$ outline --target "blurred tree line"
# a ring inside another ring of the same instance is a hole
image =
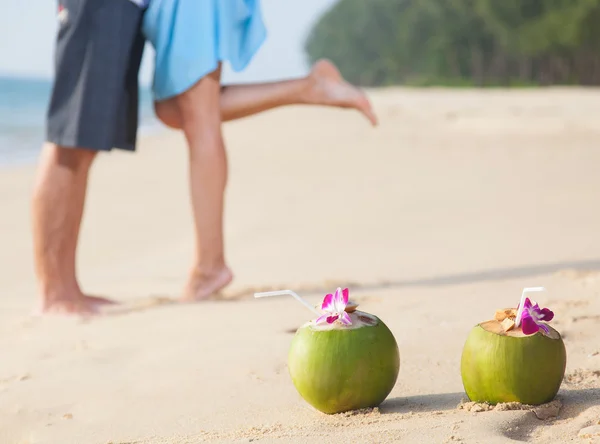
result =
[[[341,0],[324,15],[313,28],[306,43],[306,49],[311,61],[324,57],[332,59],[351,82],[364,86],[376,86],[398,84],[427,85],[538,85],[567,84],[600,85],[600,0]]]

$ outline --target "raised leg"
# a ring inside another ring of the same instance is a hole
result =
[[[196,254],[189,280],[184,292],[183,299],[189,301],[202,300],[217,292],[232,280],[232,274],[226,265],[224,254],[223,223],[224,195],[227,178],[227,164],[225,148],[221,130],[221,119],[219,110],[220,92],[220,69],[201,79],[193,88],[176,97],[176,104],[180,113],[182,126],[189,148],[190,174],[190,190],[195,226]]]
[[[220,97],[221,121],[228,121],[245,117],[286,105],[303,104],[355,109],[362,113],[373,125],[377,125],[377,118],[366,95],[359,89],[346,82],[333,64],[326,60],[321,60],[314,65],[309,75],[304,78],[270,83],[228,86],[223,88]],[[182,124],[175,98],[156,103],[155,108],[157,116],[167,125],[173,128],[181,129]]]

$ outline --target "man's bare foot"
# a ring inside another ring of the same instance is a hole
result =
[[[313,66],[308,78],[310,86],[306,94],[306,103],[356,109],[364,115],[371,123],[374,127],[378,123],[377,118],[366,95],[358,88],[345,81],[337,68],[331,61],[323,59],[316,62]]]
[[[184,293],[181,299],[185,302],[195,302],[205,300],[217,293],[231,282],[233,278],[233,275],[230,269],[224,266],[224,267],[216,271],[208,273],[196,270],[192,272],[184,291]]]
[[[40,314],[78,315],[87,316],[97,314],[103,306],[116,304],[117,302],[109,299],[95,296],[88,296],[84,295],[80,292],[74,292],[73,296],[53,299],[44,299],[37,313]]]

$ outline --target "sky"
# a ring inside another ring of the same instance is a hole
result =
[[[223,78],[224,82],[250,82],[276,80],[304,75],[308,69],[303,48],[304,41],[312,25],[322,13],[334,4],[337,0],[261,0],[264,20],[268,31],[267,40],[250,65],[242,73],[234,73],[226,66]],[[56,15],[57,0],[0,0],[0,75],[21,76],[52,79],[52,66],[54,43],[57,20]],[[142,84],[150,84],[153,70],[153,49],[147,45],[140,75]]]

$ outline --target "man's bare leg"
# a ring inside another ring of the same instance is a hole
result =
[[[100,305],[113,302],[108,299],[86,296],[82,292],[76,279],[76,253],[87,186],[88,174],[96,152],[88,150],[65,148],[48,143],[43,148],[32,203],[33,234],[35,267],[38,283],[38,289],[41,300],[40,312],[45,313],[71,313],[88,314],[96,312]]]
[[[303,104],[355,109],[362,113],[373,125],[377,125],[377,118],[366,95],[359,89],[345,81],[336,67],[329,60],[323,60],[316,62],[309,75],[304,78],[270,83],[243,85],[236,85],[224,87],[220,96],[221,121],[228,121],[245,117],[282,106]],[[156,114],[166,125],[181,130],[181,119],[175,99],[155,103]]]
[[[233,276],[225,262],[224,251],[223,226],[224,195],[227,178],[227,159],[221,131],[221,121],[219,109],[220,93],[220,68],[202,79],[188,91],[176,97],[176,103],[182,119],[182,126],[189,148],[190,172],[190,189],[195,226],[196,248],[196,255],[189,279],[184,291],[183,299],[189,301],[205,299],[229,284]]]

